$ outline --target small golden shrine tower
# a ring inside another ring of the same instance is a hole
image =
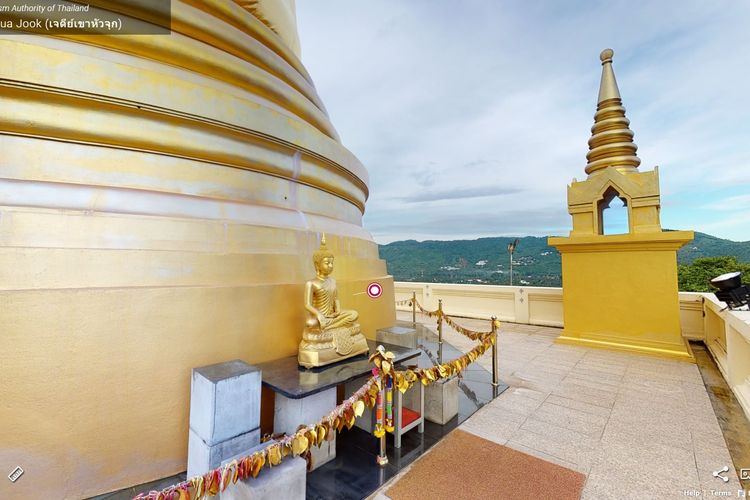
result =
[[[693,356],[687,343],[682,339],[680,324],[676,253],[679,248],[693,239],[693,231],[662,231],[659,218],[660,200],[658,167],[648,172],[638,171],[640,162],[612,68],[613,50],[605,49],[600,56],[603,68],[596,112],[585,170],[589,178],[579,182],[574,179],[568,189],[568,210],[574,222],[569,237],[550,237],[548,243],[560,250],[562,261],[564,332],[557,342],[646,353],[691,360]],[[604,235],[604,212],[615,198],[619,198],[627,209],[628,221],[627,234]]]

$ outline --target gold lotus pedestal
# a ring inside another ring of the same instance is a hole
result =
[[[298,361],[300,365],[308,368],[322,366],[365,353],[369,352],[367,342],[360,330],[360,325],[356,323],[350,327],[343,327],[335,328],[322,332],[305,331],[299,348]]]

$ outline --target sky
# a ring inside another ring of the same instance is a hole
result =
[[[571,228],[565,189],[574,177],[582,181],[601,74],[600,51],[607,47],[614,49],[614,69],[644,171],[659,165],[661,188],[661,223],[663,228],[694,230],[737,241],[750,241],[750,2],[742,0],[697,1],[647,0],[569,1],[441,0],[296,0],[303,61],[345,146],[367,167],[370,178],[364,225],[378,243],[409,239],[470,239],[490,236],[567,235]]]

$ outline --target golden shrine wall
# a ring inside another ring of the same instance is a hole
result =
[[[24,480],[3,485],[12,497],[85,497],[174,474],[186,467],[191,368],[237,358],[253,363],[295,354],[304,323],[303,283],[314,274],[311,258],[323,230],[336,257],[335,273],[343,306],[357,309],[366,336],[394,321],[393,285],[370,234],[362,229],[361,219],[368,194],[366,169],[339,141],[310,78],[285,39],[239,5],[215,0],[172,1],[173,31],[171,35],[66,36],[0,35],[0,50],[4,63],[0,84],[0,316],[4,344],[0,358],[0,469],[24,468]],[[383,284],[384,294],[375,301],[362,292],[373,279]]]

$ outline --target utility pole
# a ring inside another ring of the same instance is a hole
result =
[[[507,249],[509,254],[510,262],[510,286],[514,285],[513,284],[513,254],[519,240],[515,239],[514,241],[508,244]]]

